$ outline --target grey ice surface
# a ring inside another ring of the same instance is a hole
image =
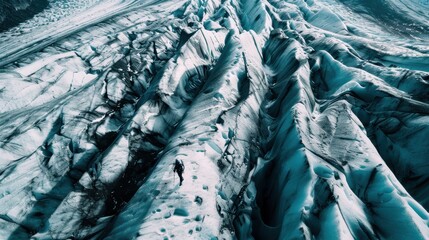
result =
[[[120,0],[49,0],[49,6],[0,34],[0,239],[214,239],[429,239],[429,3],[424,0],[367,1],[363,0],[172,0],[157,1]],[[181,158],[185,165],[183,186],[172,170],[175,158]]]

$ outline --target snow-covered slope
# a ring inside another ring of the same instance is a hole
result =
[[[51,6],[17,27],[0,33],[0,239],[382,239],[429,239],[429,56],[429,21],[425,1],[304,0],[212,0],[148,1],[126,0],[90,1],[51,1]],[[181,158],[185,164],[184,181],[182,187],[172,170],[175,158]],[[60,15],[52,9],[63,9]]]

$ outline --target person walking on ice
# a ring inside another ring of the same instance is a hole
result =
[[[182,160],[178,159],[177,160],[176,158],[174,167],[173,171],[177,173],[179,177],[180,181],[179,185],[181,186],[184,179],[182,175],[184,171],[185,168]]]

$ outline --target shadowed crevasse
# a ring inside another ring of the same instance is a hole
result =
[[[267,239],[428,239],[429,170],[427,162],[429,125],[428,78],[429,51],[427,39],[423,37],[429,28],[422,12],[414,6],[405,6],[412,0],[370,1],[206,0],[155,1],[145,2],[122,0],[94,4],[65,19],[74,26],[46,30],[34,28],[20,34],[4,28],[0,35],[0,50],[7,53],[0,71],[0,195],[0,236],[8,239]],[[185,164],[184,181],[180,186],[172,166],[177,158]],[[65,20],[60,18],[44,26],[67,26]]]

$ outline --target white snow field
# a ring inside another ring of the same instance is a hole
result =
[[[144,239],[327,239],[385,239],[412,240],[429,239],[429,3],[425,0],[145,0],[49,0],[49,5],[33,16],[0,33],[0,240],[41,239],[109,239],[113,240]],[[183,160],[185,166],[183,186],[172,169],[176,158]],[[22,7],[29,0],[19,0]]]

